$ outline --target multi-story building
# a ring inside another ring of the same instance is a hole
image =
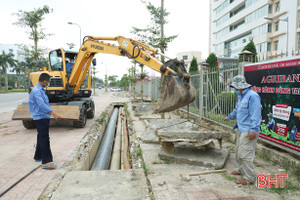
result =
[[[211,0],[210,9],[210,45],[209,43],[210,52],[214,52],[219,57],[228,57],[237,58],[238,55],[252,38],[258,54],[259,60],[278,58],[288,56],[298,55],[300,51],[300,0]]]
[[[197,60],[197,62],[203,61],[202,60],[202,53],[199,51],[190,51],[188,52],[180,52],[176,54],[176,57],[180,60],[184,60],[186,69],[187,69],[188,72],[191,64],[191,62],[194,56]]]

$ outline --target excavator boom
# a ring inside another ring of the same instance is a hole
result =
[[[191,83],[189,74],[186,71],[183,61],[178,61],[177,59],[171,60],[163,64],[153,56],[159,52],[156,49],[132,39],[120,36],[114,37],[99,37],[87,36],[78,53],[69,81],[69,85],[74,88],[74,94],[77,94],[88,70],[95,54],[100,53],[112,54],[120,56],[125,56],[149,67],[165,75],[160,92],[160,96],[154,107],[154,113],[168,112],[189,104],[194,101],[196,94],[195,90]],[[105,42],[108,41],[116,41],[120,46]]]

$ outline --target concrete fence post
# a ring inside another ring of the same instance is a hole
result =
[[[199,79],[200,77],[199,86],[199,121],[201,122],[203,115],[203,94],[204,96],[203,91],[204,70],[202,68],[200,71],[199,77],[200,75]]]

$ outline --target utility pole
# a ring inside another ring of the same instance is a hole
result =
[[[161,5],[160,16],[161,34],[160,49],[162,54],[164,54],[165,53],[164,48],[164,19],[163,15],[164,11],[164,0],[161,0]],[[163,55],[161,55],[161,56],[161,61],[164,65],[165,59]],[[161,74],[161,85],[163,84],[164,76],[165,75]],[[162,113],[161,116],[162,119],[166,118],[165,117],[164,113]]]

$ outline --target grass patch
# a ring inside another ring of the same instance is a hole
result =
[[[258,155],[260,159],[261,158],[263,160],[268,162],[271,161],[270,157],[264,154],[260,154]]]
[[[106,120],[107,113],[106,112],[102,112],[100,118],[96,120],[98,123],[103,124]]]
[[[164,164],[170,164],[172,162],[170,160],[166,159],[165,161],[164,159]]]
[[[160,162],[154,161],[151,163],[155,165],[156,164],[162,164]]]
[[[254,163],[256,167],[264,167],[264,165],[263,164],[255,163]]]
[[[295,192],[300,190],[300,185],[298,184],[294,184],[290,181],[286,179],[285,180],[285,187],[283,188],[277,187],[279,188],[275,188],[274,183],[273,185],[272,183],[270,188],[265,188],[265,190],[276,193],[280,195],[287,195],[292,192]]]
[[[227,173],[223,173],[221,174],[226,180],[231,181],[237,181],[238,178],[232,176]]]
[[[123,109],[123,111],[124,111],[126,116],[130,116],[130,112],[128,110],[128,106],[125,102]]]
[[[24,89],[13,89],[6,91],[4,90],[6,89],[2,89],[1,88],[0,93],[11,92],[26,92],[26,90]]]
[[[139,156],[143,153],[142,152],[141,148],[139,148],[136,153],[138,157]]]
[[[143,169],[145,174],[148,174],[149,170],[146,165],[147,164],[143,163],[142,166]]]
[[[227,116],[223,115],[213,112],[207,112],[206,115],[206,117],[213,120],[228,126],[232,127],[236,124],[236,120],[223,121],[223,118]]]

